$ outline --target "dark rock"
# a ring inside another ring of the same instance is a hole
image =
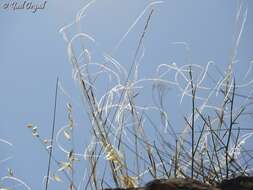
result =
[[[134,188],[130,188],[126,189],[122,188],[108,189],[103,189],[106,190],[253,190],[253,177],[244,176],[240,176],[235,178],[224,180],[219,184],[215,186],[212,186],[198,181],[193,179],[188,178],[184,179],[183,178],[167,179],[156,179],[148,183],[143,187]]]
[[[217,186],[220,187],[220,189],[225,190],[253,190],[253,177],[247,176],[240,176],[238,177],[226,180],[224,180]]]
[[[143,189],[148,190],[220,190],[207,184],[199,182],[199,181],[188,178],[188,179],[177,178],[175,179],[164,179],[154,180],[146,184],[145,188]]]
[[[204,183],[202,183],[196,180],[191,179],[187,179],[177,178],[175,179],[156,179],[148,183],[143,187],[135,188],[121,189],[123,188],[108,189],[104,189],[107,190],[221,190],[217,188]]]

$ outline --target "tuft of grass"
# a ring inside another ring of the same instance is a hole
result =
[[[234,68],[237,50],[247,16],[247,10],[243,6],[243,2],[239,5],[235,25],[234,44],[226,71],[220,72],[214,62],[210,61],[204,66],[192,64],[190,58],[190,46],[185,42],[177,42],[173,45],[182,45],[186,48],[188,60],[182,67],[175,63],[169,64],[161,63],[157,68],[153,77],[140,76],[141,62],[145,54],[143,46],[148,38],[149,31],[152,30],[152,19],[157,11],[156,6],[162,5],[162,1],[156,1],[147,5],[147,6],[136,19],[114,48],[114,53],[141,19],[145,19],[143,30],[140,34],[133,57],[130,61],[130,69],[125,68],[113,54],[102,52],[103,62],[93,62],[91,50],[87,48],[84,42],[88,41],[96,46],[96,40],[81,30],[81,21],[88,10],[97,1],[93,0],[79,11],[73,23],[63,27],[60,31],[67,45],[67,52],[73,71],[73,80],[77,83],[80,90],[82,107],[88,118],[85,126],[90,139],[88,144],[78,146],[85,146],[85,152],[78,152],[75,142],[77,129],[73,112],[76,108],[72,102],[67,104],[67,125],[62,127],[55,132],[55,116],[57,105],[57,93],[58,87],[71,101],[71,98],[57,80],[55,98],[53,126],[50,139],[41,137],[38,127],[31,124],[27,126],[34,137],[38,140],[49,156],[45,181],[45,190],[49,189],[50,182],[66,184],[66,188],[73,190],[84,189],[101,189],[109,187],[130,188],[138,187],[153,179],[185,178],[213,185],[220,184],[233,177],[244,175],[252,175],[252,153],[243,146],[253,135],[252,129],[241,126],[239,121],[248,115],[247,110],[252,104],[252,91],[247,94],[241,94],[241,89],[252,89],[252,81],[241,84],[236,78]],[[189,111],[181,118],[184,122],[183,126],[175,126],[173,119],[170,115],[170,102],[175,100],[170,99],[167,93],[169,88],[176,89],[180,97],[177,106],[182,106],[184,101],[189,103]],[[27,189],[31,188],[23,182],[13,176],[5,176],[1,181],[10,180],[22,184]],[[64,159],[56,157],[52,149],[62,151]],[[77,25],[78,33],[72,36],[67,31]],[[143,100],[148,95],[152,95],[147,104],[143,104]],[[76,43],[81,44],[81,50],[75,48]],[[217,72],[214,76],[210,71],[213,67]],[[250,66],[246,76],[250,73]],[[51,167],[53,163],[57,167]],[[60,143],[63,138],[64,143]]]

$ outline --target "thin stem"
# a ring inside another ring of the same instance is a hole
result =
[[[194,148],[194,142],[195,144],[194,140],[195,126],[194,127],[195,123],[194,124],[195,120],[195,96],[196,90],[193,83],[193,79],[191,66],[190,65],[190,70],[189,72],[191,85],[192,93],[192,119],[191,123],[192,135],[191,139],[192,141],[192,160],[191,158],[192,163],[190,164],[192,164],[191,173],[191,178],[193,178],[194,172],[194,157],[195,153]]]
[[[59,78],[57,77],[55,92],[54,105],[54,109],[53,118],[52,127],[51,140],[49,152],[49,157],[47,171],[46,181],[46,185],[45,190],[48,190],[49,178],[51,166],[52,155],[53,145],[53,141],[55,128],[56,114],[57,102],[58,86]]]

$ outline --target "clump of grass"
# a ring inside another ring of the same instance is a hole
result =
[[[86,145],[84,153],[77,152],[74,145],[75,131],[76,131],[73,112],[74,107],[71,103],[67,103],[67,116],[68,124],[60,129],[54,135],[54,123],[50,139],[45,141],[40,136],[35,126],[29,125],[33,134],[41,143],[49,155],[49,159],[45,183],[45,189],[49,189],[49,180],[57,182],[65,181],[69,189],[101,189],[107,187],[114,187],[131,188],[140,186],[149,180],[163,178],[189,178],[210,184],[215,184],[235,176],[252,174],[252,170],[249,166],[252,161],[252,155],[243,145],[253,136],[252,129],[245,128],[240,125],[240,119],[246,115],[246,111],[252,103],[252,90],[247,94],[240,94],[240,89],[252,89],[252,81],[242,84],[236,80],[234,68],[236,61],[236,54],[247,16],[247,10],[241,2],[237,12],[236,21],[236,31],[234,37],[234,45],[226,71],[220,73],[212,60],[205,66],[192,64],[190,58],[185,65],[179,67],[176,63],[168,64],[159,64],[154,77],[142,78],[139,74],[142,59],[145,54],[143,46],[148,37],[148,33],[152,28],[152,20],[158,4],[162,4],[161,0],[149,4],[137,18],[120,40],[114,51],[116,51],[131,31],[141,19],[146,19],[142,32],[137,43],[135,52],[128,70],[111,54],[103,52],[103,63],[93,62],[92,54],[83,42],[88,41],[96,45],[96,39],[81,31],[81,21],[86,12],[96,1],[92,0],[78,13],[74,22],[64,27],[60,31],[67,44],[67,51],[73,70],[73,78],[79,86],[84,110],[87,114],[89,122],[90,143]],[[183,117],[184,124],[179,132],[169,116],[167,88],[176,88],[181,96],[179,106],[185,101],[190,102],[190,112]],[[82,179],[78,181],[75,177],[78,163],[82,158],[85,162],[85,170]],[[150,87],[153,100],[147,105],[140,100],[146,96],[144,87]],[[53,147],[58,148],[66,155],[66,160],[60,162],[53,153]],[[78,26],[78,33],[69,38],[68,29]],[[190,55],[190,46],[185,42],[177,42],[173,45],[183,45]],[[67,149],[59,141],[62,136],[71,148]],[[51,159],[58,167],[57,172],[53,172],[51,166]],[[57,90],[60,86],[57,81],[54,110],[56,111]],[[81,49],[80,53],[74,48],[76,43],[81,43]],[[218,74],[214,75],[210,74],[211,68],[215,68]],[[64,180],[58,173],[64,173]],[[103,85],[98,81],[103,79]],[[247,75],[251,72],[249,67]],[[238,101],[241,97],[244,101]],[[64,94],[67,93],[61,88]]]
[[[139,78],[138,72],[143,54],[143,41],[151,28],[152,16],[155,9],[154,4],[147,6],[153,8],[144,10],[120,41],[125,40],[129,32],[145,14],[150,9],[147,19],[128,72],[112,55],[106,54],[105,59],[106,64],[99,64],[91,62],[91,54],[88,49],[84,49],[79,55],[75,55],[75,51],[73,47],[74,41],[80,38],[85,38],[96,44],[94,38],[84,33],[79,33],[69,40],[67,36],[67,27],[64,27],[61,31],[68,45],[68,53],[73,69],[74,76],[80,86],[85,108],[88,113],[91,123],[93,144],[96,143],[100,148],[89,146],[90,158],[90,176],[86,187],[99,189],[110,184],[106,181],[113,182],[115,187],[131,187],[140,185],[147,179],[178,177],[190,177],[211,184],[215,184],[236,175],[250,175],[251,171],[248,167],[249,161],[242,162],[242,143],[252,135],[250,133],[242,135],[243,129],[238,123],[250,103],[250,95],[244,95],[247,99],[242,103],[236,101],[240,95],[239,91],[241,87],[248,88],[252,85],[250,81],[247,85],[237,85],[233,69],[236,57],[236,53],[247,15],[247,9],[243,9],[243,3],[238,9],[236,21],[236,32],[234,38],[235,44],[226,71],[219,76],[218,80],[209,74],[209,70],[215,64],[211,60],[205,67],[191,63],[191,59],[181,67],[174,64],[160,64],[157,69],[157,77],[151,78]],[[185,125],[181,133],[177,133],[168,118],[168,113],[164,106],[165,90],[169,86],[175,86],[181,93],[181,102],[188,97],[192,104],[191,113],[184,117]],[[142,86],[145,82],[152,87],[152,93],[158,95],[158,102],[154,96],[155,105],[140,105],[137,98],[141,96]],[[104,94],[98,94],[96,88],[99,88],[98,78],[103,74],[107,74],[109,80],[108,85],[105,89]],[[97,171],[99,163],[109,164],[110,172],[106,171],[101,177]],[[164,128],[156,125],[157,118],[150,117],[149,111],[156,111],[160,116],[160,122]],[[152,127],[156,134],[155,140],[148,133],[148,127]],[[176,45],[184,45],[189,54],[190,49],[187,43],[177,42]],[[134,179],[134,183],[125,183],[123,179]],[[90,67],[96,67],[97,72],[89,73]],[[80,24],[81,13],[79,14],[75,24]],[[170,80],[166,76],[174,74],[174,79]],[[84,64],[80,65],[81,60],[88,60]],[[87,5],[82,13],[88,9]],[[251,153],[247,152],[249,159]],[[106,155],[103,160],[102,154]],[[191,153],[188,152],[190,146]],[[211,103],[216,100],[215,104]],[[127,73],[122,75],[119,73]]]

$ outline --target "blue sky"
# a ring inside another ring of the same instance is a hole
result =
[[[32,136],[29,130],[25,127],[28,122],[38,125],[40,133],[44,136],[49,136],[52,122],[54,92],[56,77],[59,76],[62,84],[76,101],[76,111],[75,115],[80,123],[88,121],[83,117],[82,106],[77,106],[80,98],[78,87],[74,82],[71,75],[71,66],[68,61],[66,45],[59,31],[61,27],[72,22],[78,10],[88,3],[88,0],[78,1],[56,0],[48,1],[44,10],[32,13],[27,10],[12,11],[3,9],[2,4],[11,0],[0,0],[0,22],[1,26],[0,35],[0,117],[0,138],[5,139],[13,143],[12,148],[0,143],[0,159],[11,156],[11,160],[0,165],[0,177],[6,175],[8,167],[12,168],[16,174],[34,189],[42,189],[42,178],[46,174],[47,156],[40,145]],[[229,52],[233,44],[233,35],[235,28],[236,0],[215,0],[211,1],[195,0],[184,1],[180,0],[166,0],[163,4],[156,6],[144,44],[146,50],[140,75],[151,76],[158,64],[175,62],[179,65],[183,65],[186,59],[184,47],[172,45],[173,42],[184,41],[190,45],[192,62],[205,66],[212,59],[221,69],[227,67]],[[152,1],[138,0],[119,1],[115,0],[99,0],[91,6],[82,22],[82,30],[92,35],[96,40],[98,52],[111,52],[117,43],[147,4]],[[253,31],[253,1],[246,1],[248,8],[248,15],[238,51],[238,63],[235,68],[239,79],[244,73],[253,57],[253,44],[251,39]],[[114,55],[126,68],[132,56],[148,15],[146,13],[144,19],[140,20]],[[68,100],[60,93],[56,122],[57,128],[67,123],[66,103]],[[84,141],[89,142],[88,136],[84,134]]]

